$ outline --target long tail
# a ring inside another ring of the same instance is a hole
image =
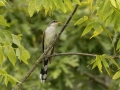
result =
[[[40,72],[40,76],[41,82],[45,83],[44,82],[46,81],[47,75],[48,63],[49,59],[47,58],[45,58]]]

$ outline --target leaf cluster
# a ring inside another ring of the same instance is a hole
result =
[[[9,74],[3,69],[2,70],[3,66],[3,63],[7,60],[9,60],[12,64],[15,68],[16,60],[17,62],[17,56],[19,60],[24,62],[24,63],[28,64],[27,60],[30,58],[29,52],[21,45],[21,42],[20,44],[22,37],[21,39],[21,34],[18,35],[12,34],[7,30],[3,30],[2,27],[10,27],[9,23],[7,22],[5,18],[1,15],[0,16],[0,26],[1,24],[0,31],[0,67],[1,65],[0,70],[0,79],[2,83],[3,79],[5,84],[7,87],[8,81],[9,81],[14,84],[16,84],[16,82],[20,82],[18,80]],[[0,7],[2,6],[6,6],[7,2],[5,0],[1,0],[0,3]]]

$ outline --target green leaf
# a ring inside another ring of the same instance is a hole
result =
[[[116,13],[115,14],[111,22],[111,23],[115,24],[116,21],[119,16],[119,15],[120,14]]]
[[[96,62],[99,70],[102,74],[102,66],[101,59],[99,55],[96,56]]]
[[[109,7],[107,11],[104,11],[105,16],[104,14],[102,20],[104,21],[105,20],[110,16],[111,16],[114,11],[113,9],[109,9]],[[108,13],[108,11],[109,11],[109,12]]]
[[[9,27],[9,25],[6,21],[2,15],[0,15],[0,25],[7,26]]]
[[[71,87],[69,88],[73,88],[73,85],[70,79],[69,78],[65,78],[65,82],[66,86]]]
[[[120,1],[118,0],[114,1],[116,2],[116,6],[120,11]]]
[[[6,74],[4,76],[4,82],[7,87],[8,82],[8,78]]]
[[[9,47],[9,46],[7,46],[3,48],[3,51],[6,58],[8,53]]]
[[[20,60],[21,60],[26,64],[28,64],[27,60],[30,58],[29,52],[25,49],[22,47],[21,55],[20,56]]]
[[[35,7],[38,13],[41,9],[42,7],[42,4],[43,0],[35,0],[35,4],[36,6]]]
[[[97,65],[96,60],[95,58],[92,68],[93,70]]]
[[[101,11],[101,12],[107,7],[109,0],[105,0],[104,4],[103,2],[103,7]]]
[[[46,8],[45,11],[45,16],[46,16],[49,10],[49,8]]]
[[[16,61],[16,57],[14,49],[10,46],[9,46],[5,48],[5,53],[12,64],[15,66]]]
[[[92,37],[91,35],[90,39],[94,37],[100,35],[98,34],[102,33],[103,29],[99,23],[94,23],[94,27],[95,31],[94,30]]]
[[[112,5],[115,7],[116,7],[116,1],[114,0],[110,0]]]
[[[120,71],[119,71],[117,72],[116,72],[112,79],[115,79],[113,80],[120,78]]]
[[[80,0],[74,0],[74,2],[80,5],[81,5]]]
[[[53,11],[54,11],[55,7],[55,5],[53,1],[49,0],[47,0],[49,7],[50,10]]]
[[[16,82],[19,82],[17,79],[12,76],[8,74],[7,73],[8,79],[12,84],[16,85]]]
[[[8,53],[9,51],[8,55],[7,55],[11,63],[15,66],[16,61],[16,57],[14,49],[13,49],[11,46],[9,50]]]
[[[13,42],[15,44],[19,46],[20,46],[20,40],[19,36],[12,34]]]
[[[105,56],[106,59],[107,57],[107,59],[112,61],[115,66],[117,66],[118,70],[119,69],[119,65],[117,64],[113,58],[114,57],[109,56]]]
[[[109,37],[113,36],[113,35],[107,28],[102,25],[103,30],[106,32]]]
[[[102,4],[102,9],[99,13],[99,16],[103,22],[107,17],[108,17],[110,13],[112,13],[113,10],[112,9],[109,5],[110,1],[109,3],[109,0],[105,0]],[[111,10],[112,10],[112,11],[111,12]],[[108,12],[109,12],[109,13],[108,14]]]
[[[109,57],[109,58],[117,67],[118,69],[119,67],[119,66],[112,57]]]
[[[29,3],[28,7],[28,11],[31,18],[32,17],[34,13],[35,9],[35,0],[31,0]]]
[[[72,12],[73,8],[71,0],[63,0],[65,1],[59,0],[35,0],[35,8],[37,11],[38,13],[39,11],[44,9],[45,13],[45,17],[49,11],[50,15],[55,9],[59,9],[63,11],[65,13],[66,13],[68,8],[69,8]],[[78,0],[76,0],[76,1],[77,1]],[[79,1],[79,3],[80,3],[80,2]]]
[[[2,75],[7,74],[4,70],[0,69],[0,74]]]
[[[5,6],[5,3],[2,1],[0,1],[0,6]]]
[[[101,33],[103,30],[100,24],[96,22],[93,24],[94,30],[95,30],[99,33]]]
[[[60,9],[65,13],[66,13],[66,9],[64,4],[62,0],[53,0],[55,5],[56,5],[56,7]]]
[[[42,3],[43,6],[45,10],[45,16],[46,16],[50,8],[49,9],[49,5],[48,0],[43,0]],[[51,0],[49,0],[49,1],[50,1]]]
[[[72,2],[69,0],[64,0],[64,1],[71,11],[73,10]]]
[[[90,8],[92,11],[92,8],[93,0],[88,0],[90,4]]]
[[[91,35],[90,39],[94,37],[99,35],[100,33],[96,31],[94,31],[92,37]]]
[[[0,30],[0,43],[4,43],[5,39],[5,34],[4,36],[3,30]]]
[[[110,73],[108,69],[109,69],[109,66],[104,56],[104,54],[101,56],[100,57],[102,62],[108,74],[110,75]]]
[[[83,32],[81,36],[83,36],[92,30],[93,26],[93,23],[89,23],[91,24],[87,25]]]
[[[113,17],[114,19],[115,12],[111,13],[111,15],[108,15],[110,16],[106,19],[105,23],[105,27],[109,25],[110,24],[111,24]]]
[[[82,23],[87,20],[88,20],[88,16],[83,16],[85,17],[81,18],[78,20],[77,21],[74,25],[78,25]]]
[[[116,13],[120,14],[120,10],[117,8],[113,6],[112,7],[115,11]]]
[[[2,32],[4,32],[5,38],[5,42],[8,44],[12,45],[12,36],[9,31],[5,30]]]
[[[0,75],[0,83],[1,83],[4,77],[2,76],[4,75]]]
[[[58,78],[58,77],[62,71],[60,71],[62,70],[58,68],[57,70],[56,68],[56,70],[51,73],[53,74],[51,74],[54,79]]]
[[[92,69],[93,69],[97,66],[100,72],[102,73],[102,65],[100,55],[96,55],[96,59],[91,63],[93,64]]]
[[[19,48],[17,48],[16,51],[16,56],[18,56],[19,61],[20,59],[21,52]]]
[[[120,48],[120,38],[117,43],[116,51],[117,50],[119,50]]]
[[[48,0],[43,0],[42,2],[44,3],[42,3],[44,8],[47,9],[49,8]]]
[[[2,46],[0,44],[0,65],[2,65],[4,55],[2,50]]]
[[[68,74],[69,72],[70,71],[66,68],[65,64],[61,64],[60,67],[63,71],[64,73]]]
[[[4,82],[7,87],[8,81],[9,81],[14,84],[16,84],[16,82],[19,82],[20,83],[17,79],[12,76],[8,74],[3,70],[0,69],[0,73],[1,77],[0,75],[0,80],[1,82],[4,77]]]
[[[114,30],[117,31],[119,30],[120,24],[120,17],[119,15],[114,24]]]

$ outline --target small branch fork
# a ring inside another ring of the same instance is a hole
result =
[[[77,3],[74,9],[70,15],[66,22],[60,31],[60,32],[56,38],[51,44],[39,58],[30,69],[27,73],[22,79],[20,82],[20,84],[19,82],[15,88],[14,86],[12,90],[18,90],[22,85],[25,81],[31,74],[35,69],[37,66],[42,60],[45,56],[47,52],[51,49],[54,44],[55,46],[55,44],[61,35],[63,31],[64,31],[66,27],[69,23],[76,11],[78,7],[78,5]]]

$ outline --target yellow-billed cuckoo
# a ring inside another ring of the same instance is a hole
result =
[[[47,28],[44,32],[43,35],[43,40],[42,45],[43,53],[46,49],[52,42],[55,38],[57,33],[56,34],[56,29],[57,25],[61,23],[62,22],[55,21],[57,20],[52,20],[54,21],[50,22],[49,26]],[[43,64],[40,72],[40,76],[41,82],[45,82],[46,80],[47,75],[47,71],[48,65],[47,67],[48,61],[50,61],[51,58],[50,57],[48,58],[44,58]],[[53,46],[46,55],[50,55],[53,54],[54,48],[54,46]]]

